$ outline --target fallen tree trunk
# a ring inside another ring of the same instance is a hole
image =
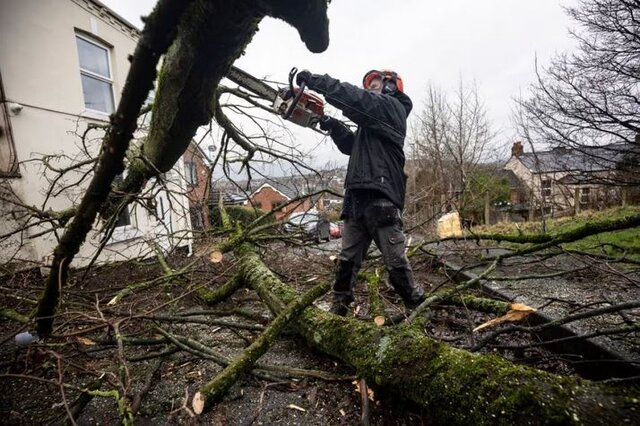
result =
[[[606,424],[640,423],[640,399],[637,390],[600,384],[577,378],[560,376],[516,364],[497,356],[476,354],[461,350],[427,337],[414,324],[391,327],[378,327],[373,324],[336,316],[310,306],[294,322],[296,329],[310,345],[355,367],[360,377],[366,378],[369,383],[422,406],[437,424]],[[241,273],[247,285],[253,288],[275,314],[281,312],[285,306],[297,297],[296,292],[279,280],[262,262],[257,254],[243,246],[241,253]]]

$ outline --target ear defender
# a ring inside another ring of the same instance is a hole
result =
[[[363,80],[363,88],[368,89],[373,79],[378,78],[383,78],[383,86],[382,93],[386,93],[388,94],[393,93],[397,91],[403,92],[404,90],[402,78],[395,72],[390,70],[384,70],[380,71],[376,70],[371,70],[364,75]]]

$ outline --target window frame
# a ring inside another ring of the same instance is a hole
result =
[[[121,210],[118,216],[114,230],[119,230],[134,228],[130,210],[129,209],[129,204]],[[113,183],[118,183],[124,181],[124,174],[120,173],[113,178]],[[123,224],[118,225],[119,222],[128,222]],[[125,216],[127,220],[122,220]]]
[[[579,193],[579,203],[584,206],[589,204],[591,200],[591,187],[581,187]]]
[[[553,194],[552,190],[553,180],[551,179],[542,179],[540,184],[541,188],[541,196],[544,201],[549,201],[551,198]]]
[[[78,31],[76,31],[74,41],[78,38],[106,51],[107,55],[107,65],[110,77],[109,79],[101,75],[86,69],[81,66],[77,42],[76,43],[76,52],[78,55],[78,67],[81,79],[83,74],[89,77],[109,84],[113,109],[111,112],[103,111],[87,107],[85,98],[84,97],[84,90],[82,90],[84,107],[86,111],[99,114],[109,115],[115,112],[116,108],[115,85],[111,54],[111,49],[112,47]],[[82,89],[82,81],[80,81],[81,87]]]
[[[191,186],[198,186],[199,181],[198,176],[198,169],[197,164],[193,161],[185,161],[185,172],[187,184]]]

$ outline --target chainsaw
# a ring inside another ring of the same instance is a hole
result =
[[[302,83],[300,87],[294,87],[293,82],[298,70],[294,66],[289,74],[289,87],[278,90],[273,88],[259,79],[236,67],[232,66],[229,71],[226,77],[233,82],[246,89],[263,99],[271,103],[271,107],[274,113],[279,116],[298,125],[316,130],[317,124],[324,115],[324,102],[319,96],[305,91],[305,83]]]

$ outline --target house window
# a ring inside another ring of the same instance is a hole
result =
[[[198,184],[198,180],[197,169],[196,164],[192,162],[185,162],[185,170],[187,182],[189,184],[195,186]]]
[[[121,227],[126,226],[131,224],[131,221],[128,206],[125,206],[120,212],[116,221],[116,227]],[[123,175],[119,174],[114,178],[113,183],[116,185],[123,181]]]
[[[87,109],[107,113],[112,113],[114,109],[113,80],[110,65],[110,58],[109,49],[105,46],[84,36],[76,34],[76,41],[79,59],[81,80],[85,106]]]
[[[116,223],[116,227],[118,227],[127,226],[131,224],[130,216],[129,213],[128,208],[126,205],[119,214]]]
[[[541,195],[543,200],[548,200],[551,198],[552,192],[552,183],[551,179],[546,179],[541,181]]]
[[[0,177],[6,177],[11,176],[15,177],[19,176],[17,154],[13,139],[13,135],[10,118],[1,76],[0,74]]]
[[[204,224],[202,212],[202,208],[201,206],[197,206],[195,207],[191,207],[190,210],[191,219],[192,227],[193,229],[200,230],[204,229]]]
[[[164,220],[165,218],[165,214],[163,198],[161,197],[159,197],[159,201],[156,205],[156,217],[161,220]]]
[[[581,205],[588,205],[590,201],[590,188],[588,187],[582,187],[584,188],[580,188],[580,197],[579,201]]]

